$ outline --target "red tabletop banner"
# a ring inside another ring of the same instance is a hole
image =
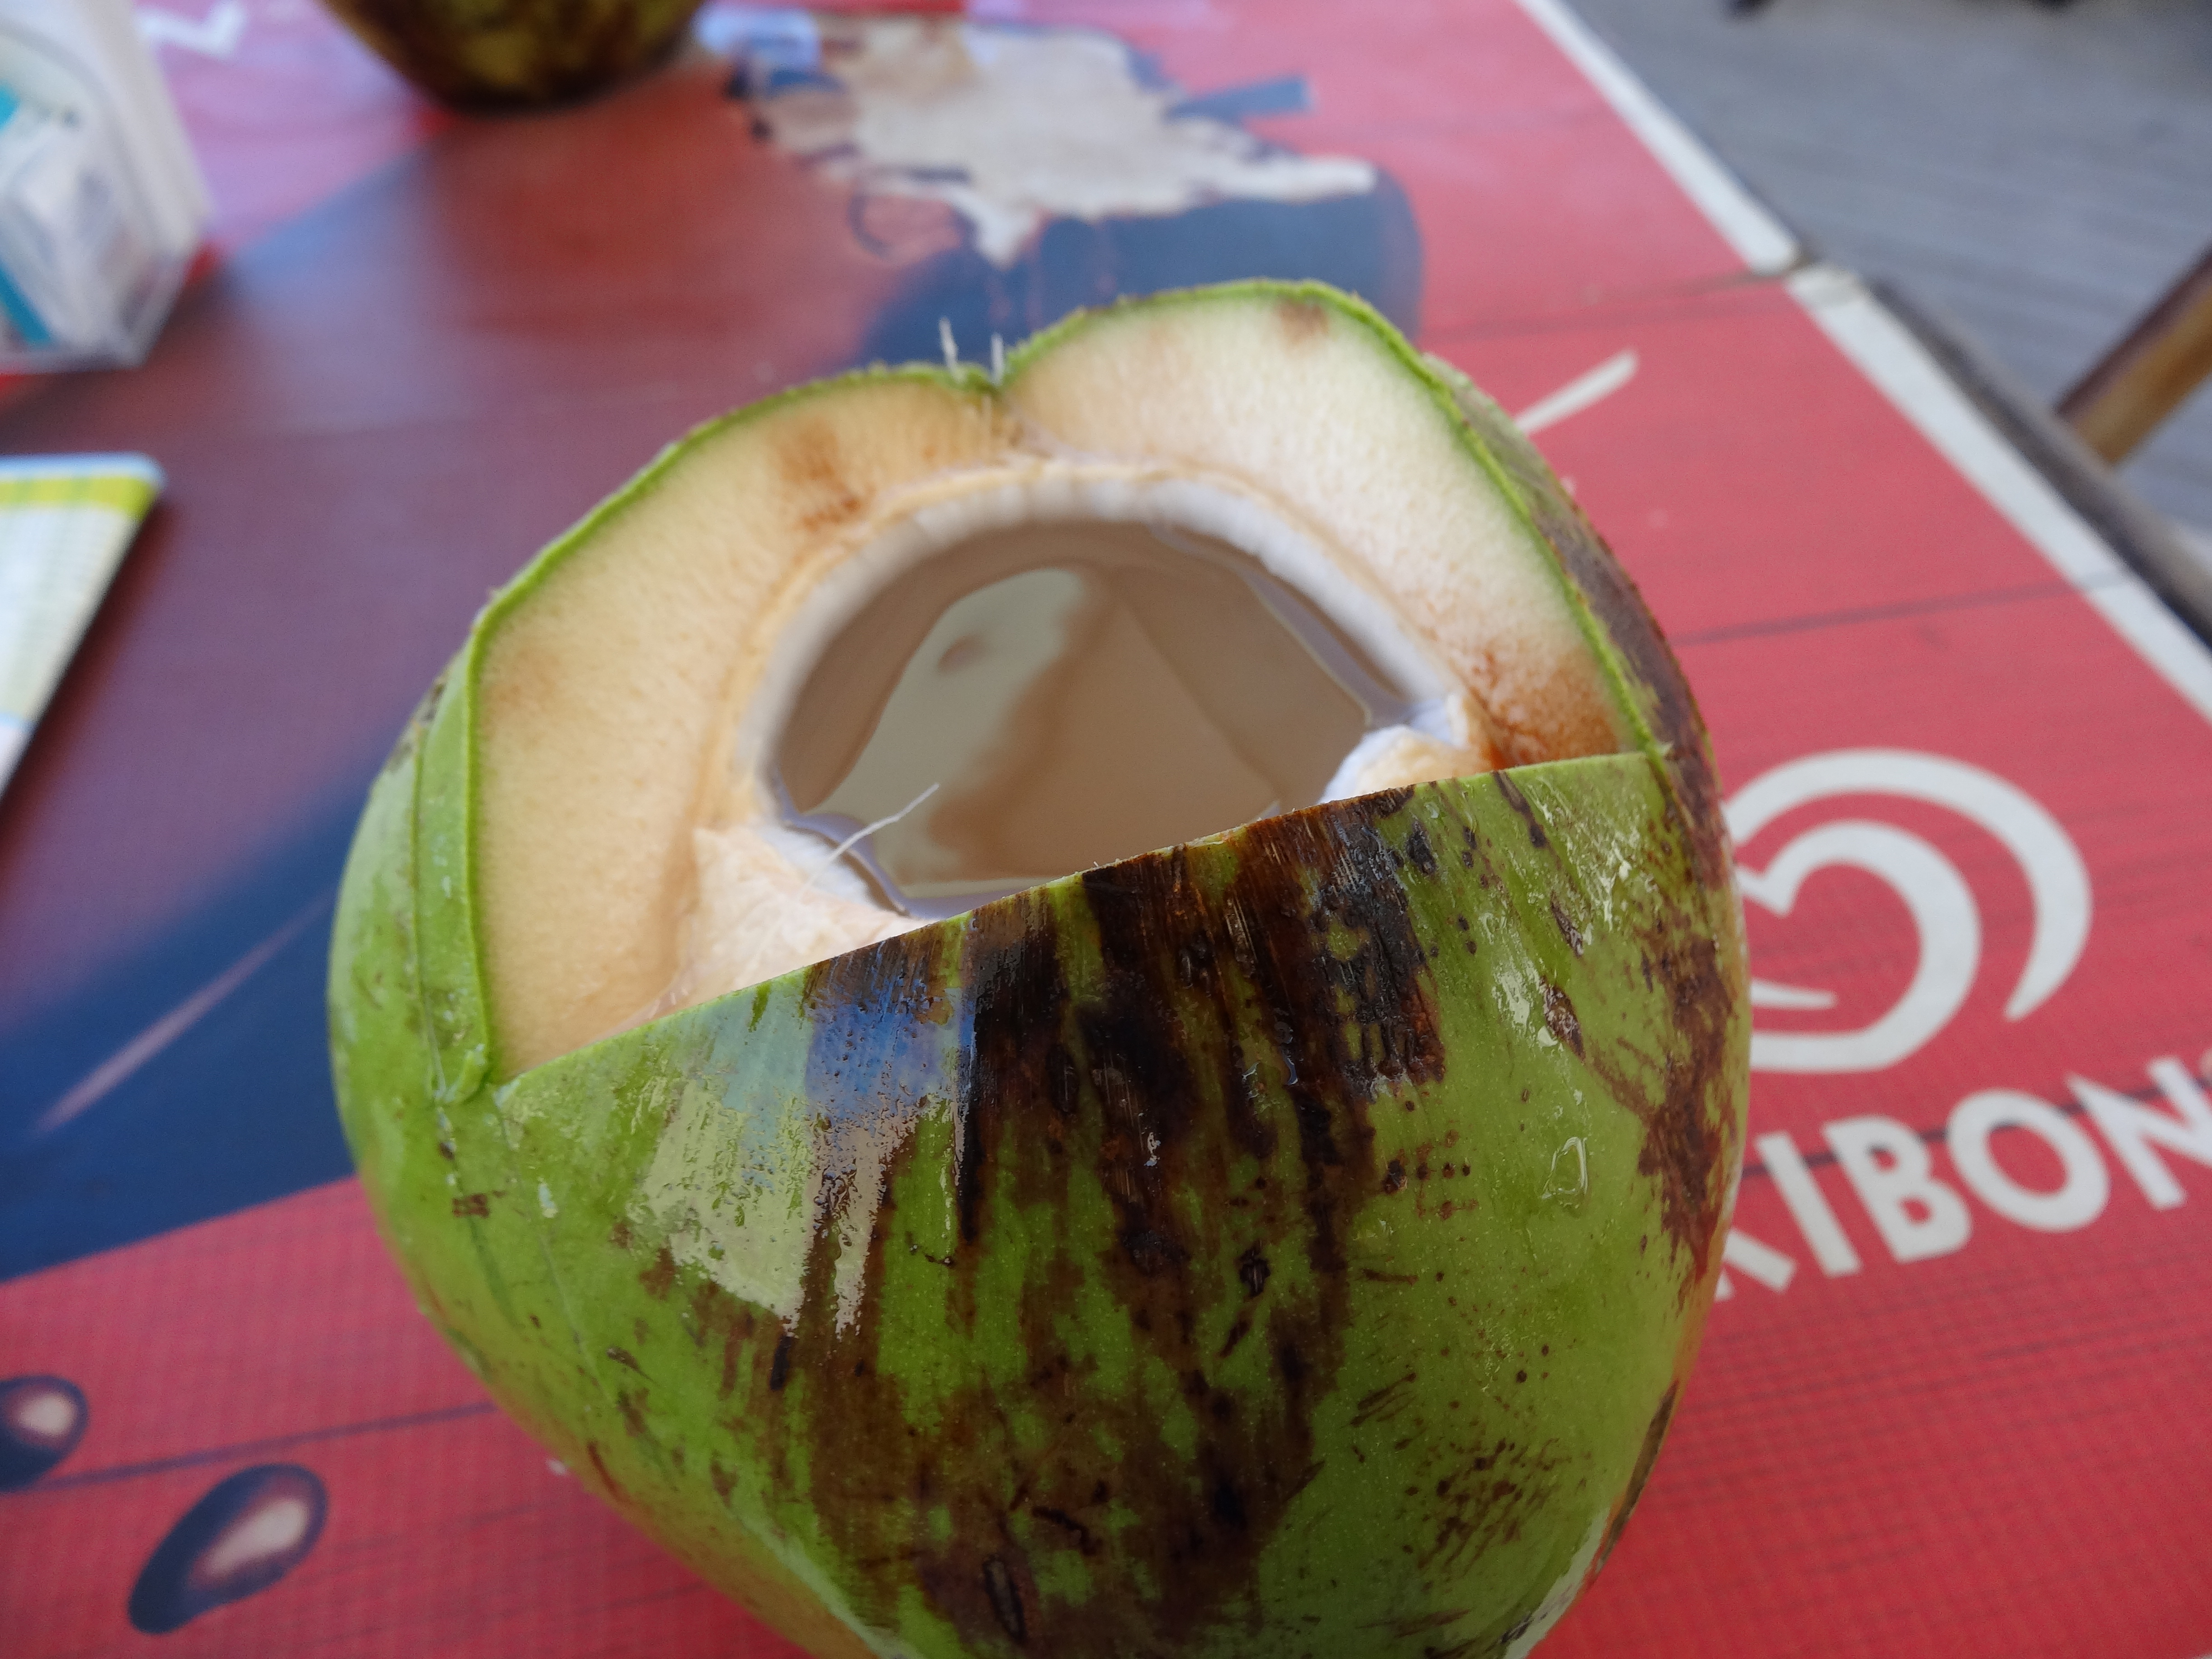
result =
[[[149,0],[159,46],[218,200],[218,249],[144,369],[16,390],[0,439],[9,451],[128,447],[155,455],[173,482],[0,813],[0,1367],[12,1449],[0,1463],[0,1645],[9,1654],[784,1655],[793,1650],[632,1533],[496,1412],[410,1304],[344,1170],[321,1060],[319,961],[346,828],[379,755],[490,586],[692,421],[773,388],[866,359],[933,351],[940,314],[975,354],[1105,295],[1237,275],[1316,275],[1356,287],[1517,412],[1639,582],[1697,688],[1727,788],[1756,975],[1751,1144],[1705,1353],[1633,1525],[1546,1653],[2189,1659],[2212,1653],[2212,659],[1849,274],[1820,264],[1745,193],[1556,0],[1471,0],[1358,9],[1306,0],[1013,0],[926,24],[1041,51],[1087,40],[1329,185],[1290,204],[1206,196],[1169,210],[954,197],[890,157],[865,176],[827,159],[776,102],[789,77],[836,72],[806,42],[879,23],[710,5],[690,50],[653,78],[562,113],[467,121],[434,112],[301,0]],[[211,1561],[245,1527],[284,1571],[234,1595]]]

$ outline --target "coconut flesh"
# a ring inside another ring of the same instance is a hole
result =
[[[1466,443],[1455,414],[1406,374],[1381,337],[1337,310],[1286,300],[1154,309],[1018,362],[1004,387],[891,374],[777,403],[702,441],[652,489],[596,520],[493,631],[480,672],[478,869],[500,1069],[510,1074],[643,1019],[729,993],[1048,879],[1329,799],[1626,746],[1619,708],[1547,554]]]
[[[787,635],[734,744],[731,806],[693,835],[699,879],[670,1006],[703,1000],[1059,876],[1322,800],[1492,769],[1497,754],[1480,708],[1383,606],[1278,517],[1203,480],[1105,478],[1072,492],[1050,476],[957,496],[865,545],[815,591]]]

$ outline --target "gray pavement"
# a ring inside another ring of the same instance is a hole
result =
[[[2060,396],[2212,242],[2212,0],[2079,0],[2058,8],[2025,0],[1774,0],[1753,13],[1730,14],[1719,0],[1571,0],[1589,22],[1820,255],[1901,286],[1917,303],[1969,333],[2046,402]],[[2212,536],[2212,385],[2206,386],[2124,466],[2123,478],[2202,542]]]

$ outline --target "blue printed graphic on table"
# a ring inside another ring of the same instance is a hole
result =
[[[324,1484],[313,1473],[295,1464],[266,1464],[242,1470],[216,1485],[180,1518],[154,1551],[131,1589],[126,1608],[131,1625],[148,1634],[167,1634],[206,1613],[270,1589],[301,1563],[313,1549],[327,1520],[328,1501]]]
[[[331,1093],[323,998],[331,906],[365,781],[227,884],[210,892],[178,923],[68,999],[0,1036],[0,1279],[19,1275],[341,1178],[351,1171]]]
[[[15,1491],[33,1484],[64,1461],[82,1438],[89,1417],[85,1395],[76,1384],[56,1376],[25,1376],[0,1380],[0,1492]]]
[[[1252,116],[1298,114],[1311,106],[1307,82],[1295,75],[1192,96],[1117,38],[1088,29],[1011,27],[906,16],[841,17],[730,10],[710,14],[702,33],[736,59],[730,89],[752,109],[756,135],[805,161],[826,185],[847,191],[853,235],[872,256],[908,270],[897,296],[878,313],[860,343],[861,362],[937,357],[947,331],[963,354],[979,362],[1085,305],[1177,287],[1257,276],[1323,280],[1363,295],[1410,335],[1418,331],[1422,275],[1419,233],[1402,189],[1380,168],[1358,157],[1302,155],[1259,138],[1240,124]]]

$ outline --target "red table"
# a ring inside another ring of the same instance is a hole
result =
[[[1364,211],[1391,306],[1514,410],[1550,409],[1539,441],[1621,553],[1682,655],[1710,720],[1740,838],[1757,974],[1768,983],[1729,1295],[1635,1525],[1547,1653],[2199,1656],[2211,1651],[2212,1103],[2212,659],[1848,276],[1813,263],[1553,0],[1412,3],[1367,13],[1282,0],[1097,0],[976,8],[994,18],[1109,29],[1262,137],[1304,155],[1364,157],[1389,184]],[[89,1402],[89,1431],[58,1468],[0,1499],[0,1626],[9,1653],[773,1654],[791,1651],[629,1531],[497,1414],[407,1302],[345,1174],[321,1054],[319,962],[338,859],[367,776],[488,589],[690,422],[854,360],[976,269],[940,220],[856,217],[850,191],[763,139],[708,56],[562,115],[459,123],[428,112],[301,0],[252,0],[228,57],[163,48],[221,206],[217,257],[143,369],[20,388],[0,420],[0,449],[144,448],[173,480],[0,810],[0,1373],[68,1378]],[[220,1479],[267,1462],[310,1469],[329,1498],[320,1540],[282,1582],[157,1638],[127,1623],[125,1601],[164,1532]],[[1143,227],[1101,243],[1118,259],[1203,262],[1219,239],[1154,242]],[[1039,253],[1018,283],[1033,307],[1065,272]],[[1278,256],[1343,258],[1345,221]]]

